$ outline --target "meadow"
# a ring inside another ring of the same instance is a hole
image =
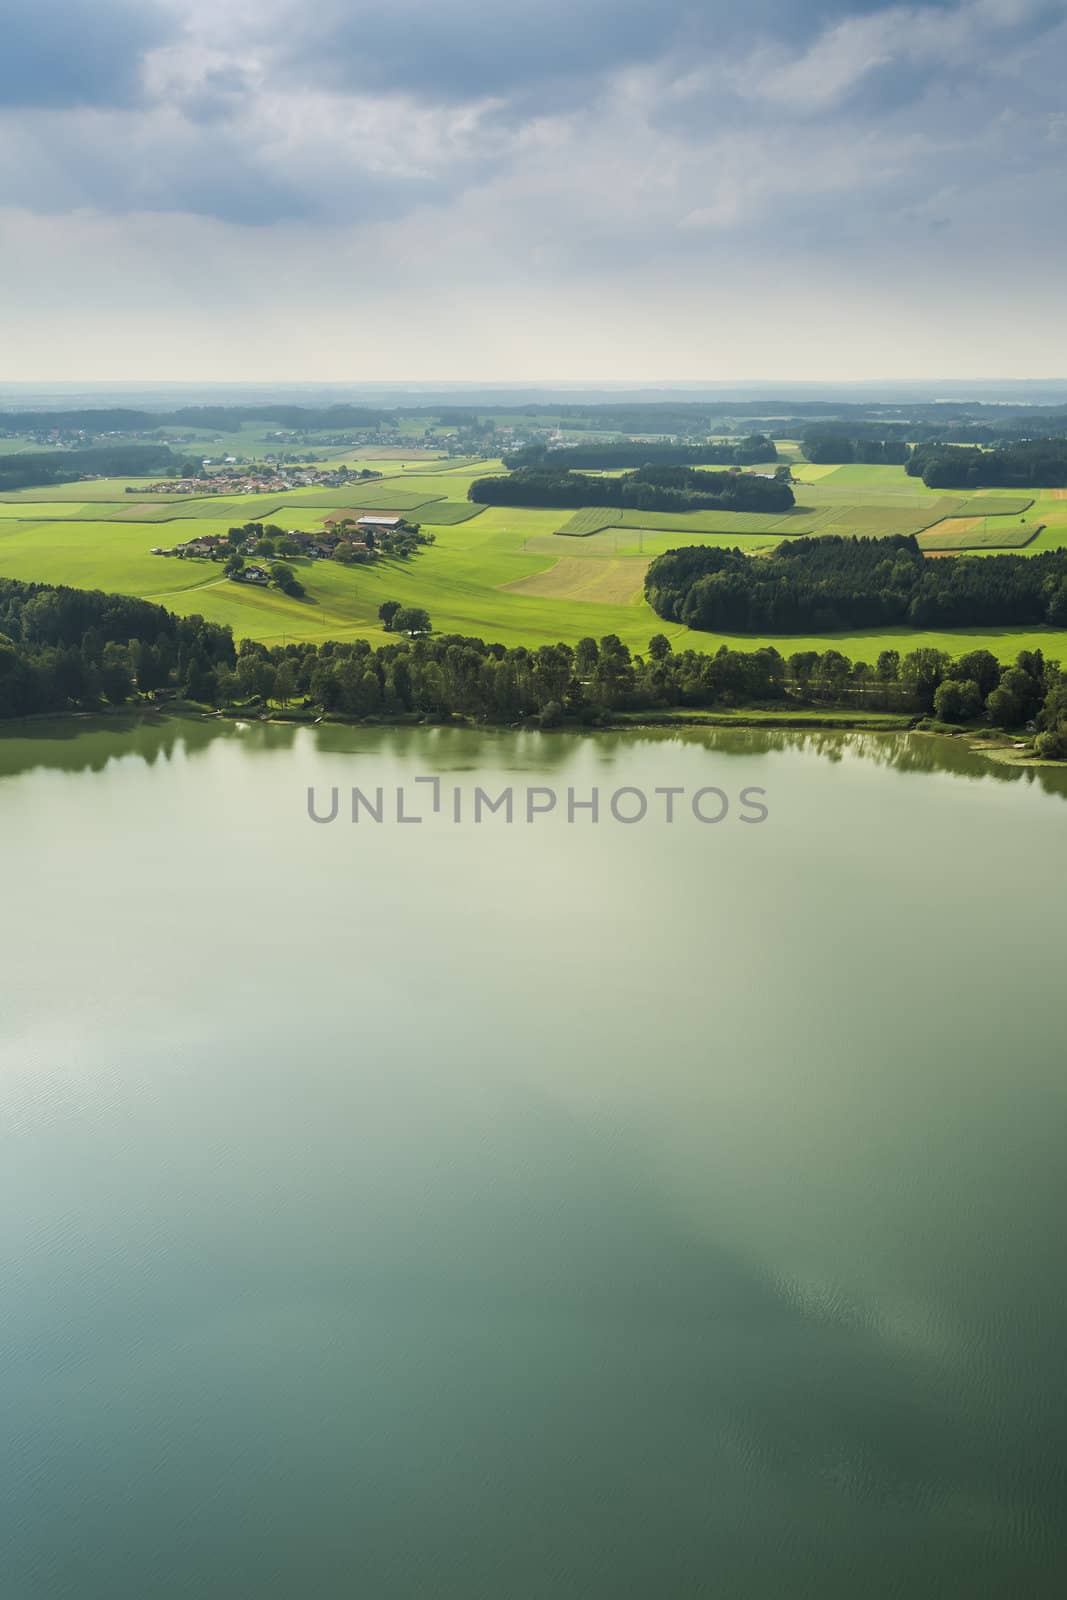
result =
[[[585,508],[578,512],[476,506],[466,498],[472,479],[501,468],[500,462],[429,460],[423,455],[379,455],[374,466],[388,475],[362,489],[306,489],[279,496],[178,497],[125,494],[129,480],[101,480],[5,495],[0,503],[0,575],[129,593],[233,627],[234,635],[273,643],[359,636],[382,643],[377,607],[387,598],[427,607],[436,630],[472,634],[509,645],[538,644],[615,633],[635,650],[644,650],[652,633],[667,633],[675,647],[712,651],[723,643],[745,650],[770,641],[784,651],[836,648],[855,658],[873,661],[881,649],[932,645],[957,653],[984,645],[1005,659],[1038,645],[1057,656],[1063,634],[1054,630],[866,633],[772,640],[694,632],[662,622],[643,601],[643,575],[651,557],[689,541],[741,548],[756,557],[795,534],[918,532],[928,548],[983,555],[1020,547],[1027,553],[1067,543],[1067,500],[1053,491],[954,495],[929,490],[896,467],[818,467],[797,463],[797,507],[788,514],[702,513],[685,516]],[[212,561],[152,556],[151,548],[256,519],[313,531],[328,517],[365,510],[396,510],[425,525],[436,541],[407,560],[389,559],[350,568],[331,561],[293,560],[307,594],[301,599],[229,581]]]

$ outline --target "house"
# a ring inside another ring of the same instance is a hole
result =
[[[357,526],[363,529],[379,530],[383,532],[399,532],[405,525],[405,519],[400,516],[393,516],[369,514],[357,518]]]
[[[227,539],[221,535],[201,535],[194,538],[177,547],[181,554],[199,557],[207,557],[212,555],[228,545]]]
[[[264,585],[269,583],[269,575],[265,569],[255,565],[248,565],[243,569],[242,576],[246,581],[258,584]]]

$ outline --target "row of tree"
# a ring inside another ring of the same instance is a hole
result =
[[[776,444],[764,434],[756,433],[739,440],[711,441],[694,444],[677,444],[636,439],[586,443],[551,449],[545,444],[532,444],[503,457],[508,469],[533,468],[540,470],[604,470],[669,465],[685,466],[712,465],[737,466],[776,461],[778,457]]]
[[[994,625],[1067,625],[1067,550],[1053,550],[1032,556],[998,555],[978,559],[926,560],[913,535],[886,538],[800,537],[782,543],[772,554],[757,561],[739,551],[701,545],[670,551],[652,560],[646,575],[646,597],[660,616],[700,630],[784,634],[904,625],[945,628]]]
[[[469,499],[479,504],[580,509],[584,506],[607,506],[652,511],[683,512],[702,510],[737,510],[778,513],[789,509],[795,503],[792,490],[784,478],[771,478],[737,472],[715,473],[684,466],[646,466],[618,477],[591,477],[556,466],[551,461],[542,468],[522,468],[504,476],[475,479],[468,492]]]
[[[12,433],[32,433],[47,429],[57,431],[76,430],[88,433],[138,432],[161,427],[181,426],[235,432],[245,423],[260,425],[275,421],[280,427],[311,429],[371,427],[396,416],[395,411],[350,404],[339,404],[327,407],[308,407],[278,403],[257,405],[201,405],[159,410],[122,407],[0,412],[0,425]]]
[[[39,450],[0,455],[0,491],[7,492],[77,480],[85,476],[149,476],[170,471],[178,465],[178,459],[167,445],[147,443],[128,443],[58,451]]]
[[[931,714],[953,724],[986,720],[1002,727],[1036,722],[1041,754],[1067,760],[1067,678],[1038,651],[1024,652],[1005,670],[987,649],[954,659],[938,649],[883,650],[874,664],[854,662],[837,650],[795,652],[787,658],[774,649],[675,652],[665,634],[654,635],[645,654],[634,654],[614,635],[532,648],[503,646],[457,635],[431,636],[426,613],[386,601],[382,621],[399,638],[375,649],[364,640],[272,647],[246,640],[236,652],[229,630],[195,617],[179,618],[157,606],[122,597],[0,580],[0,718],[119,705],[135,696],[180,695],[204,704],[234,708],[274,705],[359,718],[415,716],[436,719],[457,715],[485,722],[600,723],[618,712],[788,704]]]

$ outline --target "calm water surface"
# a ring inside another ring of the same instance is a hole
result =
[[[449,1600],[715,1596],[719,1600],[1059,1596],[1067,1573],[1064,968],[1067,777],[994,768],[952,743],[911,736],[725,733],[586,737],[216,726],[175,721],[132,728],[46,726],[0,737],[0,1588],[4,1600],[447,1596]],[[402,786],[433,772],[447,785],[598,787],[766,788],[766,823],[604,822],[452,823],[447,807],[420,826],[343,821],[348,789]],[[342,789],[342,820],[314,827],[306,816],[306,787]]]

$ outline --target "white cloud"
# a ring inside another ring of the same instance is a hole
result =
[[[574,96],[539,91],[533,64],[522,86],[485,72],[464,96],[356,70],[320,78],[306,67],[279,73],[279,40],[300,21],[288,0],[253,9],[240,0],[213,5],[176,6],[183,32],[146,51],[129,104],[0,114],[0,290],[21,312],[13,347],[27,363],[51,340],[70,373],[72,348],[103,362],[108,345],[147,376],[162,372],[161,338],[183,372],[198,360],[223,377],[264,361],[255,375],[448,376],[440,361],[489,377],[491,362],[528,360],[528,377],[615,368],[624,377],[662,351],[661,376],[716,376],[710,358],[740,360],[771,300],[789,325],[789,351],[814,359],[796,320],[849,315],[849,339],[860,339],[865,305],[877,343],[906,293],[916,310],[890,355],[907,352],[912,329],[946,337],[959,321],[946,304],[1002,294],[1008,278],[1037,327],[1051,315],[1051,264],[1061,255],[1064,29],[1052,25],[1066,8],[1016,0],[818,12],[808,33],[781,43],[784,25],[681,38],[683,7],[668,6],[660,54],[643,49],[650,9],[627,0],[607,64]]]

